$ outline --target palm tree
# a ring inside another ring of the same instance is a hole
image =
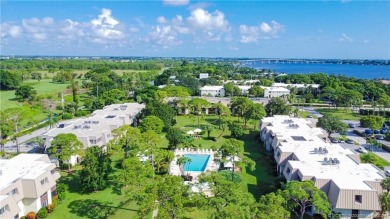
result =
[[[192,161],[192,159],[188,157],[183,156],[177,159],[177,164],[179,165],[182,175],[184,175],[184,167],[186,163],[191,163]]]
[[[390,193],[390,177],[388,177],[384,179],[381,183],[382,188],[386,190],[389,195]]]

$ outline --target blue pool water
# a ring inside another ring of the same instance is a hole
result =
[[[191,154],[185,154],[184,156],[191,159],[191,162],[185,164],[184,169],[186,171],[196,171],[203,172],[205,169],[207,165],[210,155]]]

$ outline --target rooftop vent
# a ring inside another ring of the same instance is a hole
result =
[[[323,164],[326,165],[336,165],[340,164],[340,161],[336,158],[329,158],[325,157],[323,161]]]
[[[109,119],[117,117],[114,115],[109,115],[104,118],[109,118]]]
[[[329,151],[325,148],[319,147],[320,148],[315,148],[314,151],[315,154],[327,154],[328,152]]]
[[[89,129],[91,127],[88,125],[84,125],[83,128],[85,129]]]
[[[306,141],[306,139],[302,136],[291,136],[292,139],[296,141]]]
[[[59,124],[58,128],[64,128],[65,124]]]
[[[99,124],[99,121],[94,121],[91,123],[95,124]]]

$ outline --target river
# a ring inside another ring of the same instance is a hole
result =
[[[390,79],[390,65],[368,65],[346,64],[340,64],[318,63],[272,63],[257,61],[242,61],[240,65],[257,69],[270,69],[279,73],[285,73],[289,74],[298,73],[308,74],[313,73],[324,73],[334,75],[342,75],[359,78],[368,79],[381,78],[386,79]]]

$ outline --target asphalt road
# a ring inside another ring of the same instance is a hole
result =
[[[49,131],[49,127],[45,127],[40,129],[39,129],[29,134],[19,137],[18,136],[18,140],[20,148],[20,152],[22,152],[33,153],[37,151],[37,145],[32,144],[28,144],[28,141],[38,136],[40,136],[44,133],[48,131]],[[16,141],[8,141],[5,145],[5,151],[8,152],[16,152]]]

